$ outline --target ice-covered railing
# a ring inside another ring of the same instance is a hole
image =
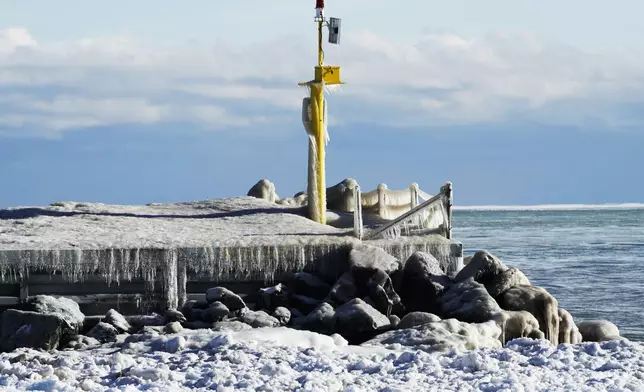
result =
[[[359,239],[396,238],[403,236],[438,234],[451,240],[452,202],[452,184],[448,181],[440,190],[437,195],[432,196],[420,190],[417,183],[412,184],[408,190],[388,190],[385,184],[380,184],[377,190],[361,194],[358,185],[354,189],[354,233]],[[391,221],[369,231],[365,236],[363,225],[363,210],[372,210],[382,219]]]

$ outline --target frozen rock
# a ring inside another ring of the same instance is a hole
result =
[[[369,303],[381,313],[388,316],[392,314],[392,310],[396,314],[404,314],[404,308],[401,299],[395,291],[390,277],[383,270],[358,267],[354,267],[351,272],[353,276],[358,295],[360,297],[368,296],[370,300]]]
[[[327,302],[322,303],[308,315],[294,319],[293,323],[295,327],[319,333],[328,334],[334,330],[336,321],[334,308]]]
[[[255,197],[266,200],[270,202],[275,202],[280,199],[276,193],[275,186],[272,182],[267,179],[261,179],[248,191],[247,196]]]
[[[188,300],[190,301],[186,301],[182,307],[181,312],[186,318],[187,321],[196,321],[201,319],[201,315],[204,309],[206,309],[209,307],[209,303],[204,301]]]
[[[438,301],[441,315],[445,318],[455,318],[461,321],[467,322],[480,323],[491,320],[493,316],[501,311],[501,309],[495,300],[489,294],[483,285],[474,281],[471,277],[469,279],[456,283],[451,286],[439,297]]]
[[[239,331],[252,329],[252,327],[240,321],[223,321],[221,322],[217,322],[212,325],[212,330],[217,332],[224,331],[238,332]]]
[[[149,315],[137,315],[125,317],[135,332],[146,326],[163,326],[166,324],[165,317],[160,315],[156,313]]]
[[[502,261],[495,256],[485,251],[480,251],[475,254],[467,265],[458,273],[454,279],[457,283],[471,278],[480,283],[486,285],[491,283],[495,277],[508,269],[503,263]]]
[[[67,343],[66,348],[74,350],[83,350],[100,345],[101,344],[97,339],[83,335],[78,335],[73,339]]]
[[[106,314],[102,321],[111,325],[115,327],[120,333],[131,332],[132,328],[126,318],[114,309],[110,309]]]
[[[400,268],[400,262],[381,248],[376,246],[359,243],[354,245],[349,254],[350,267],[359,267],[376,269],[380,269],[384,271],[388,274],[392,273]]]
[[[404,316],[396,328],[401,329],[411,328],[428,323],[441,321],[441,318],[433,314],[425,312],[411,312]]]
[[[247,307],[246,305],[240,296],[239,296],[228,289],[223,287],[213,287],[215,288],[208,289],[206,293],[206,300],[210,303],[218,301],[226,305],[231,312],[237,312]]]
[[[293,295],[291,298],[291,306],[293,307],[303,314],[307,314],[314,310],[318,306],[324,301],[313,298],[308,297],[301,295]]]
[[[155,336],[160,335],[164,333],[165,326],[153,325],[147,325],[142,328],[139,332],[139,334],[147,336]]]
[[[201,317],[203,321],[210,323],[222,321],[229,316],[230,312],[228,308],[222,303],[218,301],[215,301],[206,309],[201,313]]]
[[[599,342],[611,340],[623,340],[624,338],[620,337],[620,331],[616,325],[606,320],[589,320],[578,323],[577,326],[584,342]]]
[[[181,332],[184,329],[180,322],[176,321],[174,321],[165,325],[164,329],[164,333],[168,334],[172,334]]]
[[[333,303],[331,304],[341,305],[357,297],[358,292],[354,278],[351,272],[346,272],[340,277],[331,289],[325,302]]]
[[[280,326],[280,322],[275,318],[271,316],[267,313],[263,311],[249,311],[242,316],[240,320],[254,328],[276,327]]]
[[[282,306],[288,306],[290,301],[290,293],[286,285],[280,283],[272,287],[264,288],[259,290],[258,304],[259,309],[264,309],[268,311],[272,311],[276,308]]]
[[[306,272],[298,272],[293,275],[289,281],[289,286],[295,294],[297,294],[317,299],[322,300],[328,295],[331,289],[331,286],[316,276]]]
[[[439,261],[432,255],[426,252],[416,251],[405,261],[403,269],[410,275],[445,275],[445,272],[441,266]]]
[[[277,307],[273,313],[272,312],[272,316],[278,320],[282,326],[283,326],[287,325],[290,321],[291,317],[291,313],[290,312],[287,308],[283,307]]]
[[[540,287],[522,285],[511,288],[497,298],[499,305],[506,310],[525,310],[532,314],[538,321],[541,331],[545,334],[545,338],[555,345],[558,345],[559,335],[559,317],[557,300],[544,289]]]
[[[500,348],[502,343],[498,340],[502,330],[492,321],[478,324],[469,324],[452,319],[423,324],[412,328],[393,330],[382,334],[362,344],[364,346],[383,346],[388,349],[399,350],[420,350],[428,352],[443,352],[451,350],[455,350],[459,352],[481,348]]]
[[[582,342],[582,336],[578,328],[575,324],[572,315],[568,311],[562,308],[558,308],[559,320],[559,343],[573,344],[577,344]]]
[[[100,322],[90,330],[87,335],[88,336],[97,340],[102,343],[111,342],[116,341],[119,331],[112,325],[104,322]]]
[[[501,341],[504,344],[509,341],[517,338],[526,337],[537,339],[544,339],[545,336],[539,328],[539,324],[537,320],[531,313],[524,311],[501,311],[492,317],[492,318],[502,330]]]
[[[371,337],[375,334],[390,328],[390,322],[387,317],[361,299],[356,298],[339,307],[335,311],[335,319],[336,317],[335,331],[343,336],[350,342],[361,342]]]
[[[400,324],[401,320],[398,316],[394,315],[391,315],[387,317],[389,318],[391,328],[398,328],[396,327]]]
[[[8,309],[2,313],[1,320],[1,326],[0,348],[5,352],[11,351],[20,347],[27,347],[46,350],[53,350],[64,345],[74,337],[61,342],[62,336],[70,334],[71,330],[69,324],[57,315],[40,313],[29,311],[24,311],[12,309]]]
[[[408,311],[420,311],[434,313],[438,311],[437,299],[444,290],[452,284],[451,280],[446,276],[441,268],[439,263],[431,254],[422,252],[415,252],[405,263],[400,278],[400,296],[405,306]]]
[[[63,297],[56,298],[48,295],[38,295],[29,298],[23,307],[23,310],[32,311],[44,314],[50,314],[60,318],[70,327],[63,332],[65,333],[70,332],[69,337],[73,337],[81,330],[85,316],[80,310],[79,305],[73,300]]]
[[[164,324],[170,323],[173,322],[183,322],[187,321],[187,320],[184,314],[177,310],[173,309],[168,309],[165,311],[164,318]]]
[[[493,277],[490,282],[485,285],[487,290],[493,298],[495,298],[504,293],[511,288],[521,285],[531,285],[529,280],[518,268],[512,267]]]

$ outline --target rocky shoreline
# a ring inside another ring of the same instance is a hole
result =
[[[354,345],[377,346],[394,349],[411,348],[429,352],[483,348],[499,348],[509,341],[518,338],[545,340],[554,345],[562,343],[574,344],[589,341],[624,340],[616,326],[608,321],[594,320],[575,323],[571,314],[558,306],[557,300],[543,288],[531,285],[529,280],[519,269],[507,266],[491,253],[481,251],[465,259],[465,266],[455,274],[445,274],[446,267],[428,253],[417,252],[402,262],[377,247],[365,245],[354,247],[349,256],[351,269],[332,283],[307,272],[297,272],[284,281],[260,290],[255,306],[248,306],[240,296],[223,287],[214,287],[206,291],[205,301],[187,301],[180,310],[168,310],[163,315],[123,316],[113,309],[99,320],[84,317],[75,301],[47,296],[30,297],[27,302],[2,314],[1,325],[0,349],[5,352],[24,347],[46,350],[81,350],[112,342],[136,342],[160,335],[177,333],[185,329],[209,329],[222,332],[259,328],[287,327],[329,335]],[[182,349],[179,340],[176,349]]]

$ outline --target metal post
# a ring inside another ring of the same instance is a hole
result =
[[[358,239],[362,240],[363,236],[363,226],[362,209],[361,194],[359,185],[356,184],[353,190],[354,208],[354,234]]]
[[[452,183],[448,181],[444,185],[441,190],[445,196],[445,204],[447,216],[447,220],[446,237],[448,239],[452,239],[452,217],[453,195],[453,190]]]

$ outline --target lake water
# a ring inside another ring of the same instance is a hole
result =
[[[454,238],[462,242],[467,256],[478,250],[487,250],[501,258],[507,266],[516,266],[523,271],[534,285],[542,286],[557,298],[560,306],[570,311],[576,321],[601,318],[611,321],[619,327],[622,335],[634,340],[644,340],[644,321],[642,315],[644,308],[644,208],[629,209],[559,210],[489,211],[476,211],[458,210],[454,212]]]

